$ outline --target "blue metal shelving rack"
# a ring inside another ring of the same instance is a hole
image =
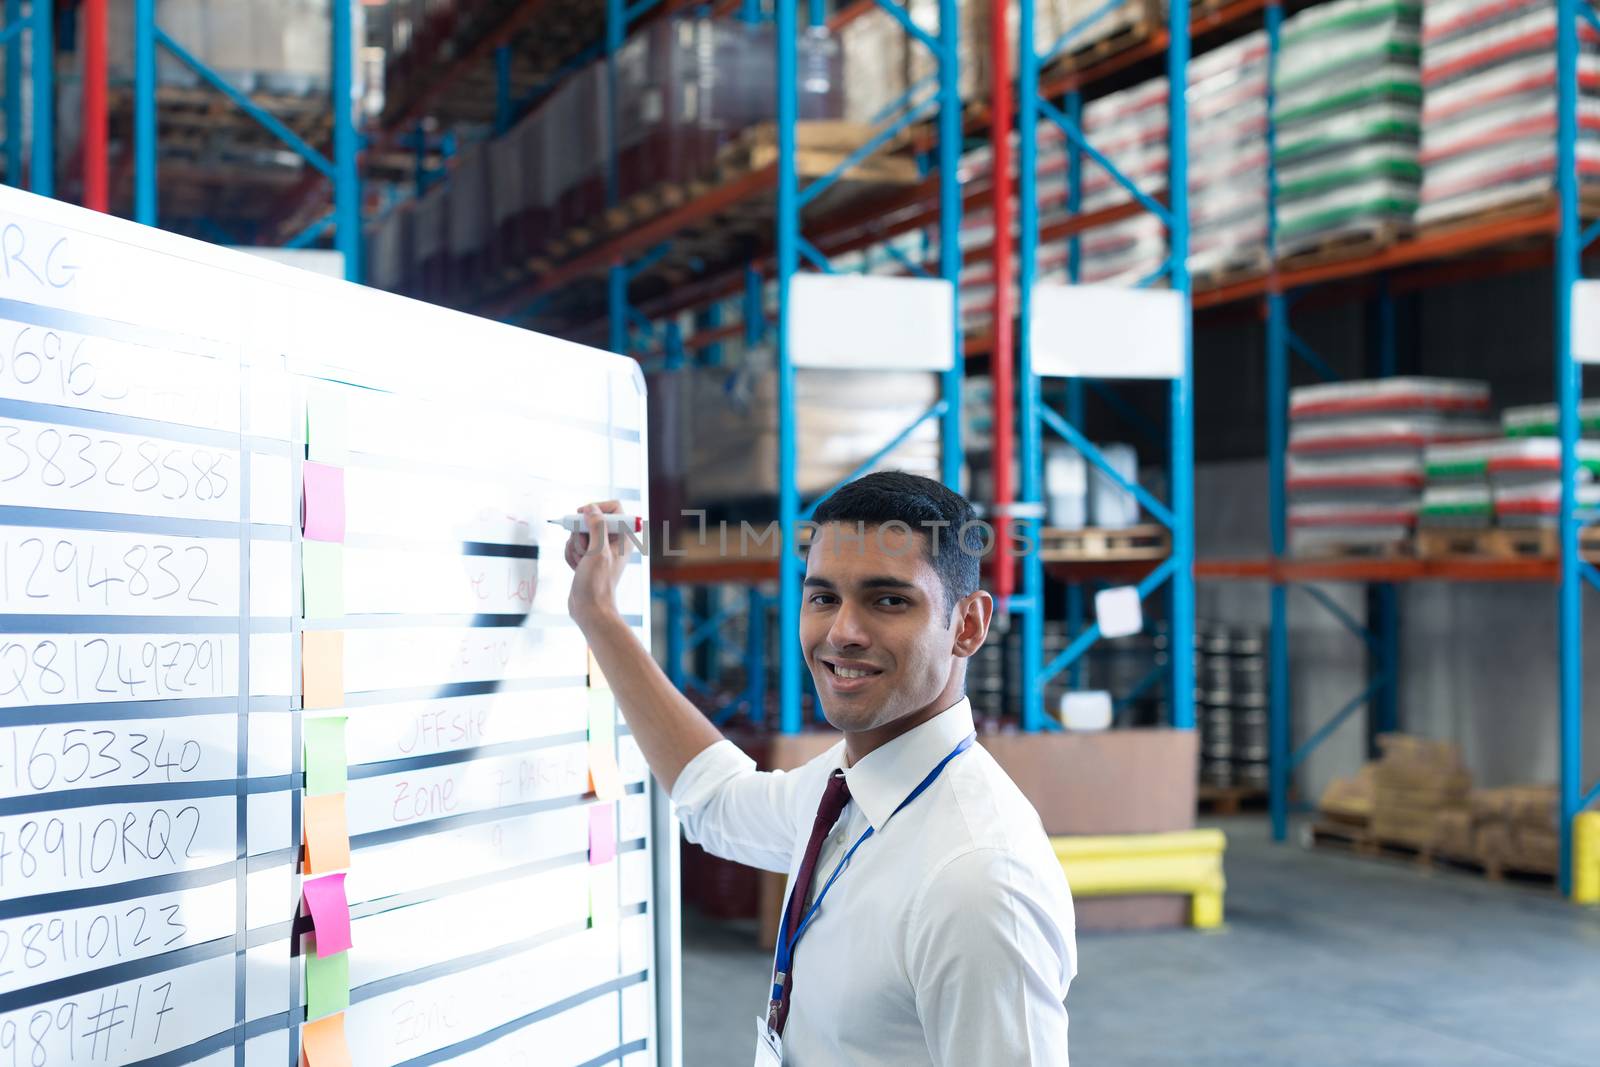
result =
[[[1040,93],[1040,68],[1117,4],[1107,2],[1041,54],[1034,47],[1034,6],[1032,0],[1022,0],[1018,34],[1020,56],[1018,124],[1020,149],[1018,182],[1019,408],[1021,490],[1014,521],[1024,525],[1032,543],[1038,544],[1042,510],[1042,429],[1049,428],[1074,446],[1091,464],[1131,492],[1172,534],[1171,555],[1137,585],[1141,598],[1170,583],[1170,702],[1172,726],[1194,728],[1193,672],[1194,596],[1193,557],[1193,397],[1192,326],[1186,314],[1181,374],[1169,384],[1171,505],[1122,479],[1080,430],[1083,404],[1082,382],[1070,382],[1066,417],[1043,402],[1040,378],[1034,373],[1030,333],[1040,231],[1037,206],[1038,123],[1042,119],[1060,128],[1069,146],[1070,197],[1075,208],[1082,156],[1088,156],[1164,223],[1168,236],[1168,256],[1160,270],[1140,283],[1147,286],[1165,278],[1173,289],[1190,298],[1186,82],[1190,47],[1189,5],[1169,4],[1166,71],[1169,82],[1169,171],[1167,204],[1161,205],[1143,193],[1086,140],[1080,126],[1081,100],[1070,93],[1063,108]],[[1023,729],[1036,732],[1054,724],[1043,708],[1044,686],[1059,673],[1075,666],[1101,635],[1098,622],[1072,632],[1067,649],[1043,664],[1044,565],[1035,551],[1024,558],[1022,594],[1011,599],[1010,608],[1022,618]],[[1076,629],[1082,593],[1069,590],[1068,621]],[[1077,281],[1077,238],[1069,249],[1069,279]]]
[[[1575,816],[1600,798],[1600,783],[1587,781],[1582,763],[1583,721],[1582,588],[1585,583],[1600,589],[1600,571],[1580,557],[1577,497],[1579,406],[1583,390],[1582,366],[1573,353],[1573,287],[1582,277],[1582,252],[1600,238],[1600,223],[1581,225],[1577,177],[1578,53],[1580,20],[1600,30],[1600,19],[1589,0],[1557,0],[1557,127],[1556,186],[1558,217],[1554,235],[1555,394],[1562,459],[1557,569],[1559,791],[1560,890],[1570,895],[1573,882],[1573,824]],[[1270,802],[1274,836],[1280,840],[1287,834],[1288,794],[1293,770],[1344,721],[1363,706],[1369,709],[1369,725],[1378,731],[1400,728],[1397,694],[1400,666],[1398,589],[1392,582],[1370,581],[1368,620],[1363,625],[1314,585],[1303,588],[1369,647],[1369,680],[1364,690],[1315,730],[1300,746],[1294,747],[1289,690],[1288,589],[1291,582],[1278,575],[1271,585],[1270,675]],[[1271,534],[1274,560],[1287,555],[1287,506],[1284,485],[1290,355],[1298,356],[1325,374],[1326,366],[1289,328],[1289,312],[1296,295],[1272,285],[1267,295],[1268,437]],[[1376,368],[1380,377],[1396,370],[1393,307],[1382,289],[1375,309],[1378,328]],[[1275,5],[1267,11],[1272,56],[1276,57],[1281,16]]]
[[[134,51],[134,147],[135,221],[152,226],[158,225],[157,84],[156,52],[159,45],[305,160],[333,184],[333,209],[287,242],[289,247],[307,246],[332,226],[334,246],[344,257],[346,279],[361,281],[363,245],[358,157],[360,142],[355,113],[353,17],[350,4],[332,3],[331,101],[333,117],[333,157],[329,158],[240,91],[167,34],[155,21],[155,0],[134,0],[135,24]]]
[[[53,81],[54,53],[53,30],[54,6],[51,0],[31,0],[28,13],[24,16],[22,0],[5,0],[0,31],[0,42],[5,46],[5,153],[8,183],[20,188],[25,165],[23,76],[24,72],[23,31],[30,31],[28,72],[31,92],[31,143],[27,145],[28,189],[43,196],[54,196],[54,92]]]
[[[937,73],[931,97],[919,83],[883,111],[881,123],[872,137],[830,172],[801,184],[795,156],[798,115],[797,55],[800,30],[798,0],[778,0],[775,6],[778,164],[775,229],[777,312],[771,339],[777,355],[779,436],[778,519],[784,540],[778,561],[778,634],[798,633],[802,564],[793,537],[831,490],[803,502],[797,484],[795,369],[789,349],[789,285],[804,260],[812,269],[833,274],[833,264],[803,233],[802,214],[806,206],[858,164],[915,123],[929,118],[936,124],[940,238],[937,277],[949,281],[956,301],[962,260],[959,244],[961,197],[958,174],[962,111],[958,88],[958,21],[956,0],[940,0],[940,31],[933,35],[915,24],[896,0],[874,0],[911,37],[935,57]],[[682,365],[681,341],[672,323],[658,328],[627,303],[629,281],[665,250],[657,248],[637,263],[614,263],[609,270],[609,337],[612,350],[632,354],[647,345],[665,350],[668,370]],[[962,365],[959,359],[942,376],[940,400],[843,480],[847,482],[870,469],[930,418],[939,421],[942,453],[941,480],[957,486],[961,467],[960,420]],[[682,657],[714,635],[729,611],[698,621],[688,612],[680,590],[669,586],[659,591],[668,611],[668,671],[678,680],[691,680]],[[778,728],[787,734],[802,730],[803,673],[797,643],[784,637],[779,644]],[[746,699],[759,715],[765,671],[764,655],[756,650],[766,594],[752,585],[749,600]],[[608,0],[607,55],[613,57],[628,28],[659,0],[646,0],[626,7],[618,0]],[[746,287],[745,318],[746,338],[758,342],[767,336],[769,324],[761,302],[761,279],[755,275]],[[823,0],[807,0],[807,19],[810,26],[825,25],[827,13]],[[961,352],[959,308],[954,309],[952,345]],[[761,18],[758,5],[746,3],[741,17]]]

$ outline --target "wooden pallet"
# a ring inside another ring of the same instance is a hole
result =
[[[1227,287],[1260,277],[1268,272],[1269,261],[1264,250],[1260,253],[1214,268],[1192,272],[1191,278],[1195,292]]]
[[[875,127],[868,124],[837,120],[816,120],[797,123],[795,134],[795,165],[800,178],[821,177],[832,172],[875,134]],[[718,181],[728,181],[776,163],[778,156],[777,129],[774,123],[762,123],[748,129],[720,152],[717,162]],[[913,184],[920,178],[914,158],[895,149],[906,140],[904,133],[846,171],[843,180],[889,184]]]
[[[1131,5],[1128,11],[1137,11],[1130,20],[1110,29],[1094,40],[1083,44],[1063,56],[1053,65],[1055,69],[1072,72],[1084,70],[1144,43],[1161,27],[1160,21],[1146,18],[1144,12]]]
[[[1483,210],[1471,211],[1420,226],[1417,232],[1419,237],[1435,237],[1466,229],[1472,229],[1495,223],[1533,217],[1555,210],[1559,200],[1553,190],[1524,197]],[[1600,195],[1580,193],[1579,212],[1582,218],[1600,218]]]
[[[1411,234],[1411,228],[1407,225],[1391,222],[1365,224],[1356,228],[1308,242],[1293,253],[1279,258],[1278,265],[1281,270],[1304,269],[1373,255]]]
[[[1298,561],[1337,560],[1393,560],[1414,558],[1415,552],[1415,543],[1409,539],[1390,542],[1355,542],[1347,543],[1329,542],[1319,543],[1313,551],[1295,554],[1293,558]]]
[[[1550,884],[1554,881],[1553,872],[1509,866],[1498,859],[1438,852],[1432,846],[1375,837],[1367,826],[1320,818],[1303,829],[1303,843],[1308,847],[1330,849],[1368,857],[1407,861],[1429,870],[1444,869],[1478,874],[1491,881],[1514,879]]]
[[[1268,800],[1268,791],[1254,787],[1201,785],[1198,791],[1198,805],[1201,810],[1220,816],[1239,815],[1243,810],[1261,808]]]
[[[1043,562],[1115,562],[1163,559],[1170,555],[1170,532],[1163,526],[1151,524],[1119,529],[1092,528],[1076,529],[1047,528],[1041,531],[1039,557]]]
[[[1531,528],[1441,529],[1419,529],[1417,533],[1417,550],[1420,557],[1429,559],[1460,558],[1503,560],[1508,559],[1552,558],[1559,556],[1559,532],[1552,528],[1535,527]],[[1580,552],[1587,556],[1600,554],[1600,528],[1588,527],[1579,531]]]

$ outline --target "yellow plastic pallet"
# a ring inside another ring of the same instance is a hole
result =
[[[1095,836],[1057,836],[1050,839],[1075,897],[1120,896],[1139,894],[1164,894],[1185,895],[1191,898],[1191,924],[1198,929],[1216,928],[1223,922],[1225,882],[1223,867],[1226,838],[1221,830],[1201,829],[1177,832]]]

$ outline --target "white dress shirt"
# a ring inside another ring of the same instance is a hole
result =
[[[1068,1019],[1064,1000],[1076,969],[1073,907],[1068,885],[1034,808],[984,748],[975,744],[951,761],[923,795],[890,819],[896,808],[974,727],[970,705],[965,699],[869,754],[844,771],[852,797],[821,851],[812,888],[815,896],[853,842],[870,826],[874,829],[830,891],[795,951],[790,1011],[782,1038],[785,1067],[1067,1065]],[[787,871],[793,885],[828,776],[845,762],[843,741],[797,770],[765,772],[726,739],[700,752],[681,773],[671,795],[689,838],[716,855],[768,870]]]

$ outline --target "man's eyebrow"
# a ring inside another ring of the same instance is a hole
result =
[[[904,579],[887,576],[874,576],[863,579],[858,583],[860,587],[867,589],[881,589],[914,590],[918,588],[915,583]]]
[[[826,578],[809,576],[803,580],[803,585],[807,587],[814,587],[823,588],[831,590],[835,588],[834,582]]]

